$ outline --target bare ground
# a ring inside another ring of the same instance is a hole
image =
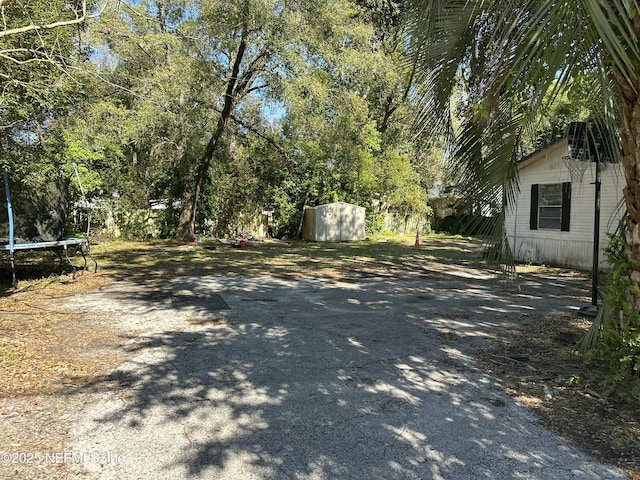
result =
[[[519,329],[507,333],[491,351],[480,352],[477,357],[479,364],[490,374],[501,379],[507,392],[532,409],[545,427],[559,434],[584,451],[594,457],[622,468],[632,479],[640,478],[640,412],[637,401],[603,396],[601,390],[602,366],[585,362],[576,352],[576,343],[587,331],[592,321],[573,314],[564,314],[532,319],[523,323]]]

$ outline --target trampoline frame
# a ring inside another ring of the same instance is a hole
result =
[[[16,243],[14,236],[13,211],[8,179],[8,174],[4,171],[3,176],[8,213],[9,227],[9,236],[8,243],[0,243],[0,251],[9,251],[12,274],[12,283],[15,288],[17,284],[15,257],[15,252],[22,250],[51,250],[56,252],[61,259],[64,257],[72,269],[72,276],[75,280],[76,267],[71,260],[68,253],[68,248],[76,246],[84,261],[83,269],[87,269],[87,256],[94,262],[94,273],[97,272],[98,266],[97,262],[91,254],[89,240],[85,238],[66,238],[54,241],[26,242]]]

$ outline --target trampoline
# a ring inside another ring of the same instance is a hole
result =
[[[10,260],[13,286],[17,286],[16,265],[16,252],[32,250],[48,250],[56,252],[61,260],[65,261],[72,268],[72,275],[75,280],[77,268],[69,256],[69,249],[75,248],[84,260],[83,270],[88,268],[87,257],[94,263],[94,272],[97,272],[98,265],[90,252],[90,244],[88,238],[65,238],[64,233],[68,206],[66,200],[65,190],[59,183],[53,182],[41,192],[26,191],[19,194],[17,198],[12,198],[12,194],[8,175],[5,171],[3,175],[4,190],[6,203],[6,218],[0,218],[0,251],[8,251]]]

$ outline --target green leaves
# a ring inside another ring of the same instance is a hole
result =
[[[427,136],[442,135],[450,146],[452,169],[461,173],[460,190],[473,202],[493,203],[499,208],[502,194],[506,202],[512,202],[518,189],[516,164],[523,152],[523,140],[532,149],[536,136],[552,139],[556,134],[548,123],[552,121],[566,122],[562,115],[591,115],[607,126],[614,137],[619,125],[619,97],[613,87],[611,72],[616,71],[627,79],[635,78],[632,66],[639,45],[629,18],[636,5],[623,1],[602,2],[587,0],[575,2],[539,1],[487,1],[409,0],[408,39],[410,60],[418,67],[419,110],[415,130]],[[582,107],[562,113],[557,105],[569,99]],[[605,66],[607,62],[614,63],[614,70]]]
[[[97,18],[88,18],[86,24],[64,27],[65,66],[82,59],[63,75],[54,63],[36,72],[13,65],[18,75],[5,89],[3,109],[16,126],[0,146],[22,161],[28,157],[28,170],[42,172],[40,156],[62,168],[77,162],[90,195],[116,197],[129,208],[146,208],[150,199],[182,200],[181,205],[198,205],[197,211],[181,212],[181,225],[206,217],[224,231],[264,204],[279,203],[283,217],[297,227],[294,213],[306,201],[312,204],[343,199],[368,206],[373,199],[385,198],[387,208],[424,211],[426,180],[416,169],[420,159],[429,158],[422,145],[410,137],[415,72],[403,60],[401,3],[342,0],[205,0],[144,0],[107,2]],[[29,5],[46,15],[45,3],[14,0],[11,5]],[[39,139],[31,157],[24,155],[24,139]],[[21,75],[38,81],[27,84]],[[86,53],[76,57],[75,47]]]

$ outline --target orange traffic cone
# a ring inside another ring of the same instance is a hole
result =
[[[419,233],[418,231],[416,234],[416,236],[414,246],[413,248],[415,249],[419,249],[420,248]]]

